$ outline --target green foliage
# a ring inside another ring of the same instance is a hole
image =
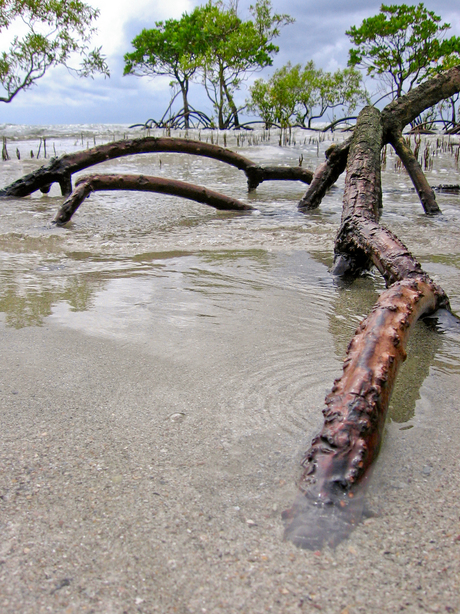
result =
[[[401,5],[381,5],[379,14],[364,20],[359,28],[353,26],[346,32],[356,47],[350,50],[349,66],[366,68],[368,75],[381,79],[387,86],[394,98],[398,98],[441,67],[445,58],[460,51],[460,37],[445,38],[446,31],[450,28],[450,24],[441,23],[441,18],[421,4],[415,6]]]
[[[99,15],[98,11],[78,0],[0,0],[0,32],[6,30],[19,20],[27,28],[23,37],[14,36],[7,51],[0,52],[0,85],[4,89],[0,101],[9,103],[22,90],[28,89],[52,67],[62,65],[74,71],[78,76],[91,77],[98,72],[108,76],[109,71],[100,48],[89,50],[89,43],[96,30],[93,24]],[[81,62],[79,68],[73,68],[70,64],[72,56],[78,54]]]
[[[243,79],[250,73],[272,65],[273,57],[280,49],[271,41],[279,35],[280,27],[293,22],[292,18],[283,14],[272,14],[271,0],[257,0],[256,4],[250,7],[251,19],[243,22],[237,14],[237,2],[226,5],[220,0],[210,0],[205,6],[199,9],[203,18],[203,30],[206,42],[206,49],[203,59],[203,80],[208,97],[212,102],[217,115],[219,128],[225,128],[230,125],[239,126],[238,111],[234,98],[235,93],[239,88]]]
[[[331,73],[315,68],[313,61],[309,61],[303,68],[299,65],[293,66],[289,63],[281,69],[276,70],[267,83],[261,79],[255,81],[254,85],[250,89],[251,97],[247,107],[262,118],[266,124],[277,124],[285,129],[294,123],[303,127],[311,127],[312,120],[322,117],[328,110],[340,107],[346,108],[348,112],[353,111],[359,104],[368,102],[368,97],[362,85],[362,78],[359,72],[354,69],[349,68]]]
[[[167,75],[173,78],[173,83],[178,85],[182,94],[184,111],[187,117],[189,106],[188,99],[189,83],[198,78],[202,80],[209,98],[213,104],[220,129],[238,124],[238,110],[234,98],[235,91],[239,88],[244,77],[250,72],[271,65],[273,56],[279,49],[271,41],[279,35],[279,27],[293,20],[286,15],[272,14],[271,0],[259,0],[250,8],[252,19],[244,22],[237,14],[237,2],[226,5],[222,0],[209,0],[207,4],[195,8],[190,14],[184,13],[180,19],[157,23],[154,29],[144,30],[132,42],[135,51],[126,54],[124,74],[147,75]]]
[[[203,35],[202,23],[196,10],[190,15],[185,13],[180,20],[171,19],[164,22],[156,22],[154,29],[143,29],[140,34],[133,39],[132,44],[135,50],[124,55],[125,64],[124,75],[131,74],[139,76],[169,76],[173,78],[172,86],[177,84],[182,94],[186,125],[189,126],[189,111],[188,94],[190,81],[201,65],[201,59],[205,50],[205,43]]]
[[[295,115],[302,96],[308,100],[311,89],[304,81],[300,64],[293,66],[289,63],[276,71],[268,82],[261,79],[256,80],[250,90],[251,97],[248,105],[248,109],[260,116],[267,126],[271,124],[279,124],[282,128],[286,128],[291,124],[291,120]]]
[[[124,74],[133,74],[140,76],[168,75],[177,79],[189,79],[197,69],[197,47],[200,43],[200,31],[195,28],[194,20],[185,13],[180,20],[171,19],[164,22],[156,22],[156,29],[145,29],[131,41],[135,51],[125,54],[125,63]]]

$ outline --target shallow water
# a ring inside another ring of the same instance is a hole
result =
[[[330,192],[319,210],[307,215],[299,213],[296,206],[306,187],[297,182],[265,182],[255,193],[247,194],[244,173],[214,160],[178,154],[144,154],[103,163],[97,171],[153,174],[198,183],[252,204],[257,211],[246,214],[221,213],[197,203],[163,195],[120,192],[98,192],[86,200],[67,228],[56,228],[51,222],[63,199],[56,184],[48,195],[37,193],[25,199],[4,199],[0,221],[1,277],[0,308],[4,325],[18,328],[52,323],[89,334],[147,347],[150,352],[173,357],[202,348],[199,359],[206,368],[232,351],[237,361],[242,339],[235,335],[236,315],[249,324],[248,348],[265,346],[257,370],[245,372],[240,391],[242,400],[252,394],[269,399],[271,391],[286,388],[286,419],[299,420],[298,445],[312,434],[303,423],[318,424],[317,402],[340,370],[340,361],[357,324],[366,314],[384,285],[376,273],[345,287],[338,286],[328,273],[336,229],[340,218],[343,177]],[[383,222],[396,232],[449,294],[453,309],[460,311],[460,196],[437,194],[443,214],[435,218],[425,217],[406,174],[397,170],[395,158],[389,150],[383,177]],[[48,152],[67,153],[112,140],[144,134],[123,126],[3,127],[12,159],[0,165],[0,179],[3,186],[44,163],[44,136]],[[459,336],[452,332],[441,335],[420,323],[411,342],[412,349],[393,402],[392,419],[404,424],[413,418],[420,388],[432,369],[458,377],[460,366]],[[305,167],[314,169],[331,142],[345,139],[343,133],[322,135],[298,131],[287,146],[279,147],[279,134],[249,134],[190,132],[189,137],[228,146],[261,164],[297,165],[301,155]],[[425,138],[424,147],[431,147],[434,165],[427,177],[432,184],[459,182],[459,173],[453,153],[458,137],[437,139]],[[218,335],[222,357],[205,351],[213,336]],[[311,390],[318,390],[316,404],[305,402]],[[276,335],[275,343],[267,348],[266,338]],[[21,160],[12,158],[16,148],[21,152]],[[26,158],[28,150],[34,151],[35,159]]]
[[[329,274],[334,238],[340,220],[343,177],[331,191],[318,211],[305,215],[297,212],[297,203],[307,188],[300,183],[266,182],[248,196],[244,173],[212,160],[176,154],[145,154],[104,163],[97,171],[151,174],[198,183],[251,204],[257,211],[245,214],[220,213],[206,206],[172,197],[145,193],[97,192],[84,202],[68,226],[57,229],[51,222],[63,200],[56,185],[48,195],[35,194],[28,198],[2,200],[0,218],[0,325],[3,331],[33,327],[67,331],[116,344],[120,351],[167,362],[184,387],[152,390],[152,416],[142,415],[147,422],[158,414],[170,425],[188,428],[195,447],[183,454],[209,455],[215,461],[207,476],[210,484],[243,473],[239,500],[251,500],[257,510],[256,480],[271,485],[272,505],[279,511],[293,502],[299,457],[320,424],[324,397],[341,371],[341,362],[350,337],[385,285],[375,272],[351,285],[337,284]],[[391,404],[387,435],[368,495],[377,507],[395,479],[394,469],[406,452],[419,473],[425,465],[428,432],[435,430],[447,464],[455,464],[456,445],[449,446],[450,424],[458,415],[458,402],[445,391],[458,389],[460,382],[460,335],[447,324],[418,323],[410,340],[408,360],[402,368]],[[408,245],[430,275],[447,291],[454,311],[460,311],[460,196],[438,194],[442,216],[426,218],[406,175],[394,169],[395,161],[389,152],[383,176],[383,221]],[[47,151],[61,154],[117,138],[139,134],[121,125],[53,128],[4,127],[11,156],[18,147],[22,158],[0,163],[0,184],[5,185],[44,163],[26,157],[25,152],[38,150],[40,136],[47,136]],[[291,144],[280,148],[277,134],[248,136],[238,145],[235,134],[227,133],[227,145],[259,163],[295,165],[303,154],[303,166],[314,169],[328,146],[346,137],[339,133],[318,141],[318,134],[299,132]],[[460,182],[453,154],[439,151],[427,176],[432,185]],[[223,487],[219,494],[212,491],[213,502],[225,507],[234,495]],[[216,439],[227,455],[223,460],[209,443]],[[191,138],[211,139],[210,133],[190,133]],[[405,497],[417,487],[405,482]],[[443,475],[433,472],[432,479],[442,481]]]

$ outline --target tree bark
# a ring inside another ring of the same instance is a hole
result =
[[[460,65],[440,74],[417,87],[407,94],[388,104],[382,112],[382,126],[383,130],[382,147],[403,132],[404,128],[425,110],[460,91]],[[345,170],[351,139],[338,146],[333,152],[326,152],[326,163],[316,172],[309,189],[299,203],[298,206],[301,211],[317,208],[328,189],[332,186],[340,175]],[[412,169],[406,167],[411,178]]]
[[[211,206],[219,210],[238,211],[250,211],[254,208],[237,200],[199,186],[184,182],[149,176],[129,175],[90,175],[79,180],[75,189],[62,205],[54,221],[58,226],[62,226],[69,222],[75,212],[81,204],[92,192],[106,190],[130,190],[155,192],[183,197]]]
[[[336,241],[333,274],[338,275],[358,275],[371,266],[368,250],[355,240],[355,229],[359,226],[361,221],[377,222],[382,199],[381,188],[380,155],[382,143],[382,130],[380,113],[375,107],[366,107],[359,116],[359,129],[355,133],[350,146],[349,151],[341,225]]]
[[[394,132],[390,134],[390,142],[407,170],[419,197],[421,203],[426,214],[431,215],[440,213],[441,211],[436,201],[436,198],[433,190],[430,186],[417,159],[406,142],[401,132],[396,133]]]
[[[331,393],[325,398],[324,425],[318,436],[314,438],[302,461],[303,472],[298,484],[301,493],[291,509],[283,514],[286,524],[285,537],[299,546],[316,550],[326,544],[334,546],[348,536],[360,519],[363,503],[358,488],[378,453],[390,397],[399,366],[406,357],[405,346],[413,323],[421,316],[437,309],[440,303],[437,289],[428,281],[421,277],[398,282],[381,295],[371,314],[362,322],[350,344],[344,364],[342,377],[335,381]]]
[[[317,167],[315,171],[309,188],[304,196],[298,204],[299,210],[304,211],[311,210],[319,207],[326,193],[335,183],[346,167],[347,158],[351,139],[350,139],[339,145],[334,145],[328,148],[326,152],[326,161]]]
[[[358,488],[378,453],[390,398],[398,369],[406,356],[405,348],[411,328],[417,319],[442,307],[448,307],[448,300],[444,293],[426,274],[401,241],[377,223],[381,195],[380,176],[380,152],[383,130],[380,114],[375,108],[369,107],[360,113],[350,148],[346,177],[342,223],[337,239],[336,258],[347,257],[353,266],[345,270],[355,275],[371,262],[376,264],[390,286],[380,297],[369,316],[361,323],[349,345],[341,377],[335,381],[330,394],[326,397],[323,428],[302,459],[303,471],[299,481],[300,495],[292,507],[282,515],[286,523],[285,537],[302,547],[316,549],[326,544],[334,546],[352,531],[362,512],[362,496]]]
[[[0,197],[22,197],[27,196],[36,191],[49,186],[56,182],[60,184],[62,194],[67,196],[72,192],[71,176],[75,173],[97,164],[120,157],[137,154],[159,152],[183,153],[202,156],[221,161],[244,171],[248,179],[248,189],[253,190],[261,183],[268,180],[297,180],[308,184],[314,176],[312,172],[300,167],[262,167],[241,155],[216,145],[191,140],[165,137],[149,137],[139,139],[123,140],[95,147],[91,149],[61,156],[52,160],[46,165],[16,181],[0,191]]]

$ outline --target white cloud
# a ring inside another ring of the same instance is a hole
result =
[[[191,10],[192,6],[191,0],[168,0],[168,2],[161,2],[149,0],[106,0],[89,0],[92,6],[100,10],[100,15],[97,22],[98,35],[95,41],[97,45],[102,45],[105,54],[109,56],[126,53],[130,42],[126,36],[126,24],[131,21],[145,21],[145,27],[152,27],[155,21],[171,18],[179,18],[183,13]]]

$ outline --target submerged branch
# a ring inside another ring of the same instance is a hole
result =
[[[180,181],[148,176],[136,175],[90,175],[79,180],[75,189],[62,205],[54,221],[59,227],[67,223],[81,204],[93,191],[123,190],[146,191],[178,196],[196,201],[213,207],[219,210],[236,211],[250,211],[254,208],[237,200],[199,186]]]

